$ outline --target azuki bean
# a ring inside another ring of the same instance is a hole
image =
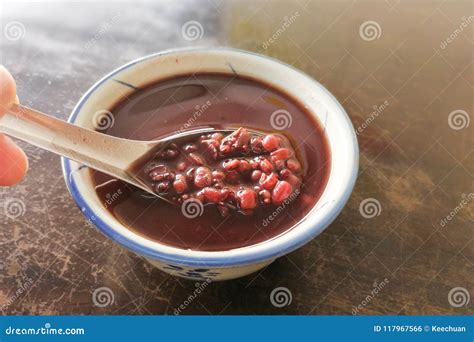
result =
[[[163,159],[167,160],[171,160],[175,159],[178,155],[179,153],[177,150],[173,149],[167,149],[159,155]]]
[[[265,150],[270,152],[276,150],[279,146],[279,139],[274,135],[267,135],[263,138],[262,145]]]
[[[276,173],[272,172],[271,174],[262,174],[260,179],[259,182],[262,187],[263,188],[269,190],[273,189],[278,181],[278,177]]]
[[[200,166],[204,165],[204,163],[205,163],[203,159],[200,155],[193,153],[189,153],[188,155],[188,159],[194,164]]]
[[[178,171],[182,172],[186,170],[188,165],[187,164],[185,161],[181,161],[183,162],[179,162],[176,167],[177,171]]]
[[[194,185],[199,188],[203,188],[212,184],[212,176],[211,171],[209,168],[205,167],[198,167],[195,172],[194,177]]]
[[[271,194],[269,190],[263,190],[259,191],[260,200],[265,204],[270,204],[272,202],[272,198]]]
[[[224,161],[222,165],[223,165],[224,169],[228,170],[232,170],[238,168],[240,164],[240,161],[237,159],[232,159]]]
[[[272,159],[279,160],[285,160],[291,157],[292,155],[292,151],[287,148],[280,148],[280,149],[273,151],[271,154]]]
[[[240,174],[235,170],[231,170],[233,171],[228,172],[225,179],[228,183],[233,184],[238,184],[240,181]]]
[[[251,176],[251,180],[255,182],[259,180],[262,174],[263,173],[259,170],[253,170]]]
[[[152,171],[163,172],[167,172],[168,170],[168,168],[164,165],[160,163],[156,162],[151,162],[144,167],[144,173],[148,174],[152,172]]]
[[[187,181],[185,176],[181,174],[177,174],[173,183],[173,187],[176,192],[176,193],[181,194],[187,191],[188,189]]]
[[[293,158],[286,161],[286,165],[291,172],[296,173],[300,171],[301,169],[301,164],[295,159]]]
[[[181,203],[187,199],[194,198],[208,204],[214,204],[223,217],[236,209],[245,215],[249,215],[260,206],[279,205],[289,197],[294,190],[301,188],[302,174],[302,168],[300,163],[296,158],[289,142],[284,136],[275,134],[260,136],[251,134],[244,128],[240,128],[225,137],[222,133],[204,134],[194,141],[189,141],[182,145],[170,144],[143,168],[144,173],[152,183],[156,192]]]
[[[253,190],[249,189],[242,189],[237,192],[237,197],[240,208],[245,210],[246,209],[252,209],[256,207],[257,203],[256,193]]]
[[[283,201],[289,197],[293,190],[293,188],[291,184],[286,181],[278,181],[274,188],[272,192],[272,203],[276,205],[280,205]]]
[[[219,181],[223,181],[221,180],[225,179],[225,173],[219,170],[216,170],[212,171],[212,179],[214,182]]]
[[[272,163],[267,159],[263,159],[260,163],[259,165],[261,170],[266,173],[272,172],[274,169],[274,167]]]
[[[160,182],[155,185],[155,191],[160,194],[162,193],[166,193],[168,191],[170,184],[168,181],[163,181],[165,182]]]
[[[221,201],[221,196],[222,198],[221,191],[218,189],[216,189],[211,187],[207,187],[202,190],[202,191],[207,201],[211,202],[212,203],[217,203]]]
[[[191,143],[189,144],[184,145],[183,150],[187,153],[189,153],[197,151],[197,146],[194,144]]]
[[[290,171],[287,169],[282,169],[280,172],[280,177],[284,179],[288,178],[289,174],[290,176]]]

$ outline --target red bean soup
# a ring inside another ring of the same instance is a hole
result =
[[[323,128],[302,104],[281,91],[259,81],[234,75],[201,73],[166,79],[139,89],[117,103],[111,111],[115,119],[113,125],[102,132],[113,136],[138,140],[151,140],[204,127],[214,127],[217,132],[193,136],[175,143],[166,144],[136,163],[130,170],[167,201],[163,200],[105,174],[91,169],[97,194],[106,208],[119,221],[133,231],[152,240],[179,248],[206,251],[223,251],[261,243],[286,232],[302,220],[320,198],[328,179],[330,166],[330,151]]]

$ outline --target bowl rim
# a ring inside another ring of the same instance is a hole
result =
[[[175,247],[176,253],[163,252],[143,245],[138,242],[124,236],[116,231],[101,218],[102,212],[97,212],[88,204],[88,200],[82,195],[76,182],[73,177],[69,177],[72,171],[71,160],[62,157],[61,161],[63,174],[67,187],[77,205],[88,219],[93,221],[94,225],[105,235],[126,248],[134,252],[149,258],[180,265],[198,266],[229,267],[252,264],[275,259],[292,251],[307,243],[324,230],[338,215],[350,197],[357,177],[359,165],[359,151],[357,139],[354,128],[345,110],[336,98],[321,84],[303,72],[292,66],[276,59],[246,50],[224,47],[199,47],[195,48],[181,48],[165,50],[136,59],[119,67],[107,74],[90,87],[80,99],[69,116],[68,122],[74,123],[87,99],[104,83],[117,74],[142,62],[165,55],[190,52],[199,52],[203,53],[214,51],[237,54],[245,54],[275,62],[298,73],[308,81],[313,83],[322,90],[339,110],[342,120],[339,124],[345,124],[351,133],[352,150],[348,151],[348,163],[353,166],[345,174],[345,179],[340,179],[344,184],[340,187],[345,190],[340,197],[328,204],[330,211],[319,222],[312,225],[310,229],[303,230],[291,240],[282,238],[286,233],[260,243],[228,251],[195,251],[182,249]],[[266,247],[256,253],[255,249],[257,246]],[[166,245],[156,242],[157,245],[171,247]]]

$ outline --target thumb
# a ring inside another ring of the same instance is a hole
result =
[[[15,144],[9,137],[0,134],[0,186],[8,186],[17,184],[25,175],[28,168],[28,161],[26,156],[24,152],[19,148]]]
[[[11,185],[18,183],[24,176],[28,168],[28,161],[24,152],[14,144],[12,140],[4,135],[0,134],[0,186]],[[17,101],[16,92],[16,84],[11,74],[0,64],[0,116],[4,114],[13,103]]]

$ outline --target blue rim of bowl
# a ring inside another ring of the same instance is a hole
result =
[[[62,157],[61,162],[66,185],[70,193],[83,214],[91,222],[105,235],[126,248],[145,257],[173,264],[193,266],[227,267],[247,265],[272,260],[289,253],[307,243],[329,226],[340,213],[351,195],[358,174],[359,155],[357,138],[350,119],[339,101],[321,84],[298,69],[271,57],[244,50],[221,47],[213,47],[211,48],[182,48],[163,51],[136,59],[114,70],[95,83],[83,96],[76,105],[68,119],[69,123],[74,123],[81,109],[90,96],[105,82],[117,74],[137,64],[154,58],[173,53],[199,51],[227,51],[248,54],[276,62],[297,72],[319,86],[335,103],[343,114],[352,130],[354,144],[353,145],[353,168],[345,188],[343,196],[336,200],[339,204],[316,226],[297,236],[297,238],[287,242],[283,249],[278,249],[278,245],[270,249],[257,253],[249,253],[244,256],[226,257],[194,257],[190,258],[171,253],[165,253],[142,245],[118,233],[100,218],[100,214],[96,213],[88,204],[87,200],[82,196],[74,179],[70,177],[72,169],[70,160]]]

